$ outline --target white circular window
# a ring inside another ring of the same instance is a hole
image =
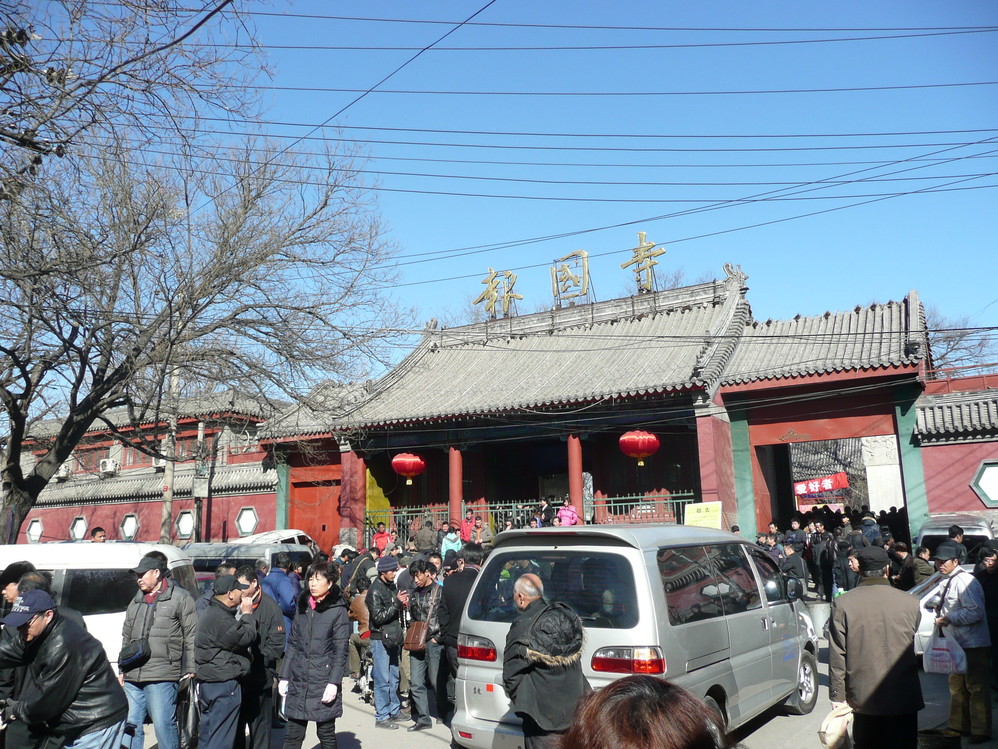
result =
[[[238,513],[236,519],[236,526],[241,536],[246,536],[254,533],[258,524],[258,517],[255,508],[251,507],[243,507]]]
[[[36,518],[30,521],[26,529],[26,537],[30,543],[38,543],[42,537],[43,529],[42,522],[40,519]]]
[[[126,514],[123,518],[120,524],[120,532],[123,540],[131,541],[135,540],[139,527],[139,522],[137,516],[134,514]]]
[[[77,516],[72,522],[70,526],[70,538],[75,541],[82,540],[85,536],[87,529],[87,520],[81,516]]]
[[[188,539],[193,535],[195,524],[193,512],[188,510],[179,512],[176,523],[177,537],[183,539]]]

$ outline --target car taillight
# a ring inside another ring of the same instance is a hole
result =
[[[608,647],[599,649],[592,657],[591,667],[594,671],[601,672],[631,674],[663,674],[666,670],[666,665],[664,657],[659,647]]]
[[[462,634],[459,635],[457,653],[459,658],[480,661],[489,661],[493,662],[497,660],[497,653],[495,645],[488,638],[476,637]]]

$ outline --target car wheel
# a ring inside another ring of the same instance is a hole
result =
[[[806,651],[802,655],[798,673],[798,680],[795,690],[786,703],[787,712],[797,715],[809,714],[815,707],[818,695],[818,682],[817,667],[814,655]]]
[[[722,709],[716,700],[711,695],[706,695],[703,700],[708,709],[716,715],[721,728],[720,732],[715,731],[715,724],[708,722],[708,726],[710,729],[717,746],[724,746],[725,742],[722,734],[726,734],[727,728],[726,718]]]

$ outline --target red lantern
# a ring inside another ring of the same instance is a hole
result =
[[[398,475],[405,476],[407,486],[412,484],[412,477],[420,475],[425,470],[426,464],[424,459],[420,456],[408,453],[402,453],[395,456],[392,460],[391,464],[393,469]]]
[[[652,455],[657,452],[660,446],[660,441],[655,435],[644,431],[637,430],[627,432],[620,437],[619,442],[620,448],[622,452],[630,457],[638,459],[638,466],[644,466],[644,458]]]

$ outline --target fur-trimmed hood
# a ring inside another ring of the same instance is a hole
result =
[[[562,603],[543,604],[543,609],[536,615],[525,636],[527,658],[534,662],[554,667],[567,667],[580,660],[585,639],[585,630],[579,617],[571,608]]]

